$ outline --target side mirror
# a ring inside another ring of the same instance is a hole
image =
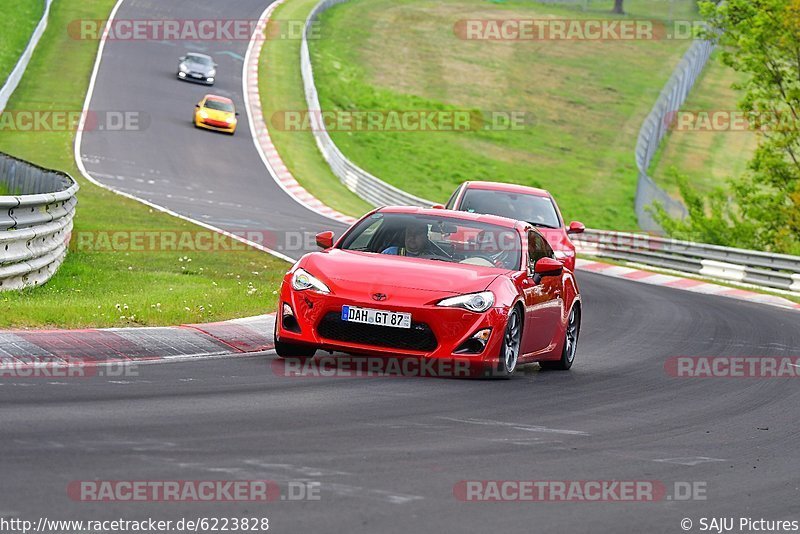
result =
[[[200,104],[199,103],[195,105],[196,108],[200,108]]]
[[[237,116],[239,116],[239,112],[235,112],[235,116],[239,117]]]
[[[572,221],[569,226],[567,230],[567,234],[579,234],[585,232],[585,225],[577,221]]]
[[[333,245],[333,239],[334,235],[333,231],[324,231],[316,234],[316,242],[317,246],[323,249],[330,249]]]
[[[180,61],[182,62],[186,60],[186,56],[182,56],[179,58],[179,62]]]
[[[445,206],[437,203],[432,205],[432,209],[445,209]]]
[[[561,274],[563,270],[563,264],[558,260],[551,258],[547,258],[545,257],[538,260],[534,266],[534,274],[542,276],[557,276]]]

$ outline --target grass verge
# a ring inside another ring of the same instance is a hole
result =
[[[493,180],[543,187],[554,193],[567,219],[578,219],[593,227],[633,230],[637,228],[633,205],[637,175],[633,156],[637,131],[690,41],[683,40],[545,41],[471,41],[459,39],[453,30],[457,21],[467,19],[526,19],[550,17],[576,19],[611,19],[611,2],[593,2],[591,9],[581,10],[514,0],[491,4],[478,0],[460,0],[444,3],[432,0],[355,0],[332,8],[322,16],[319,39],[310,41],[317,83],[323,110],[448,110],[523,111],[534,115],[534,122],[518,130],[481,129],[465,132],[341,131],[331,133],[335,142],[355,163],[392,184],[433,201],[445,201],[458,184],[465,180]],[[628,19],[688,18],[693,15],[692,2],[660,3],[627,1]]]
[[[332,208],[358,218],[373,207],[346,188],[332,172],[319,151],[312,133],[308,131],[285,131],[275,127],[278,121],[271,121],[272,117],[287,111],[307,110],[299,65],[300,39],[277,39],[264,41],[259,69],[259,90],[263,114],[268,123],[271,138],[283,161],[301,185]],[[318,0],[289,0],[274,11],[272,21],[291,21],[292,26],[304,20]]]
[[[80,239],[87,236],[99,243],[97,232],[116,232],[147,231],[175,235],[194,235],[200,228],[88,183],[80,177],[73,158],[74,131],[5,131],[0,131],[0,149],[43,166],[68,172],[80,182],[79,202],[70,254],[58,273],[44,286],[19,292],[0,292],[0,328],[19,327],[61,327],[70,328],[176,324],[220,320],[274,311],[276,297],[273,292],[287,267],[286,263],[254,249],[209,252],[190,249],[200,240],[190,242],[180,250],[106,252],[89,246],[79,246]],[[60,0],[53,4],[47,32],[38,46],[28,70],[8,107],[9,111],[81,110],[97,50],[97,41],[71,39],[66,31],[68,23],[76,19],[106,19],[115,0]],[[217,248],[235,248],[227,238]]]
[[[25,49],[33,32],[41,17],[44,10],[44,0],[3,0],[3,30],[0,34],[0,87],[2,87]]]
[[[675,129],[665,137],[651,165],[650,174],[658,184],[672,195],[678,197],[679,193],[675,175],[670,170],[674,168],[680,174],[687,176],[690,184],[702,192],[708,192],[717,186],[725,186],[726,179],[740,176],[745,171],[757,145],[757,135],[754,131],[730,130],[712,130],[705,119],[715,113],[721,113],[723,118],[738,111],[738,103],[743,94],[730,86],[734,83],[745,81],[743,76],[723,64],[715,54],[709,62],[680,111],[697,119],[687,123],[686,129]]]

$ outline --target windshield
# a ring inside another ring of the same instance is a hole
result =
[[[537,226],[552,228],[560,228],[561,222],[550,198],[527,194],[521,194],[503,191],[476,189],[469,188],[465,193],[459,209],[463,211],[496,215],[522,221],[525,221]]]
[[[519,270],[521,245],[520,237],[515,229],[484,223],[440,216],[378,212],[358,223],[348,234],[340,247],[345,250],[352,250],[372,253],[414,257],[431,260]]]
[[[205,104],[205,107],[209,109],[222,111],[229,112],[234,112],[234,108],[233,104],[216,100],[208,99]]]
[[[203,56],[191,54],[186,55],[186,61],[191,62],[197,63],[209,66],[213,63],[211,58],[207,56]]]

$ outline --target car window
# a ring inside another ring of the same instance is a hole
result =
[[[461,263],[514,270],[519,270],[521,254],[521,239],[516,229],[494,224],[450,217],[415,214],[377,212],[356,224],[343,240],[340,249],[380,254],[388,254],[455,263]]]
[[[463,185],[459,186],[451,196],[448,201],[445,207],[448,209],[453,209],[453,207],[458,196],[464,186]]]
[[[205,107],[210,109],[223,111],[230,112],[234,112],[234,106],[230,103],[220,101],[211,99],[210,99],[205,102]]]
[[[547,257],[548,258],[555,258],[554,253],[552,249],[545,239],[537,232],[531,229],[528,234],[528,247],[529,263],[530,267],[533,267],[539,259]]]
[[[527,194],[520,194],[511,192],[468,188],[465,192],[459,207],[461,211],[496,215],[526,222],[537,226],[553,228],[561,228],[561,221],[550,198]]]
[[[204,65],[210,65],[213,63],[210,57],[200,56],[192,54],[188,54],[186,57],[187,61],[198,63]]]

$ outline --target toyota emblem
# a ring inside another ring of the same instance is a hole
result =
[[[373,299],[377,301],[384,301],[387,299],[387,295],[382,293],[374,293],[372,296]]]

